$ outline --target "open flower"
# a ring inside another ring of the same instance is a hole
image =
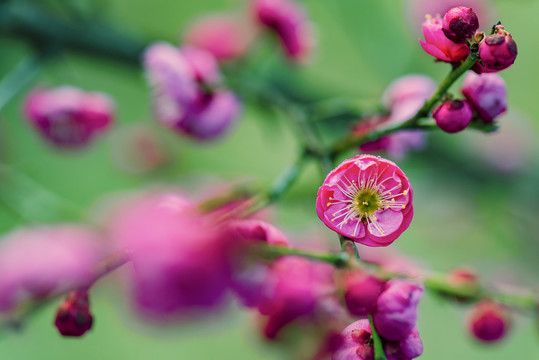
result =
[[[412,194],[412,189],[406,176],[399,167],[391,161],[371,155],[359,155],[351,159],[346,160],[329,173],[323,184],[318,190],[316,207],[319,218],[332,230],[355,241],[368,246],[386,246],[393,242],[403,231],[407,229],[413,217]]]
[[[420,44],[424,51],[433,56],[439,60],[444,62],[457,63],[466,58],[470,51],[466,44],[458,44],[447,38],[442,29],[442,20],[439,16],[435,17],[428,16],[422,26],[425,41],[419,40]]]

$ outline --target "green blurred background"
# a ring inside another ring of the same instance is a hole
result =
[[[529,287],[539,287],[539,169],[537,137],[539,129],[539,111],[535,81],[539,82],[539,50],[536,29],[539,1],[495,1],[496,13],[517,41],[519,52],[515,65],[503,73],[509,92],[509,113],[500,119],[501,133],[493,135],[470,133],[455,135],[431,134],[424,152],[411,154],[399,164],[411,180],[415,194],[415,216],[412,225],[393,246],[435,271],[446,271],[463,264],[475,268],[487,282],[498,282]],[[230,135],[217,143],[198,145],[154,126],[149,107],[149,91],[141,69],[130,65],[74,53],[66,53],[46,64],[35,82],[50,85],[68,84],[112,94],[118,105],[118,117],[114,131],[88,150],[72,153],[63,153],[50,148],[38,138],[21,116],[22,99],[31,86],[26,87],[0,112],[0,160],[19,170],[35,181],[84,209],[93,207],[105,195],[158,183],[180,184],[190,190],[201,179],[208,183],[227,183],[240,179],[252,179],[267,186],[297,155],[297,143],[283,116],[247,104],[240,123]],[[418,46],[419,25],[414,29],[407,17],[408,1],[304,0],[317,29],[319,46],[313,62],[301,67],[290,67],[269,43],[263,51],[270,55],[263,65],[270,73],[286,78],[297,87],[331,98],[338,97],[356,102],[367,109],[375,109],[385,87],[395,78],[410,73],[424,73],[440,81],[449,70],[446,64],[437,64]],[[283,359],[287,355],[274,347],[264,345],[256,335],[254,317],[235,308],[202,324],[187,324],[176,328],[158,329],[139,322],[133,315],[122,292],[119,278],[111,275],[93,291],[93,310],[96,320],[93,330],[81,339],[62,339],[53,328],[54,305],[39,313],[21,333],[3,334],[0,340],[0,357],[9,360],[38,359],[233,359]],[[420,305],[419,329],[424,343],[424,359],[539,359],[538,321],[516,314],[510,335],[499,344],[483,346],[473,341],[463,329],[467,306],[449,303],[427,293]],[[243,7],[245,2],[219,0],[181,1],[156,0],[64,1],[84,11],[97,8],[107,21],[136,35],[176,42],[188,21],[207,13],[234,10]],[[275,223],[284,229],[292,239],[314,234],[333,249],[337,248],[337,238],[317,220],[313,199],[321,182],[319,170],[312,165],[274,211]],[[122,170],[115,161],[116,143],[123,129],[136,122],[143,122],[153,129],[169,154],[169,163],[159,171],[135,175]],[[9,72],[32,51],[25,42],[0,34],[0,78]],[[0,204],[0,231],[4,233],[24,222],[4,206]],[[56,219],[46,210],[30,205],[29,209],[43,219]],[[0,191],[24,191],[16,184]],[[62,1],[49,0],[51,4],[62,10]]]

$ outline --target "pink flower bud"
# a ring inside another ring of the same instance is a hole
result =
[[[466,58],[470,51],[466,44],[458,44],[448,39],[442,30],[442,21],[439,16],[435,17],[428,16],[422,26],[425,41],[419,40],[420,44],[424,51],[441,61],[453,63],[457,63]]]
[[[509,319],[506,310],[502,305],[489,301],[482,301],[474,306],[470,311],[468,318],[468,324],[470,332],[479,340],[485,342],[494,342],[500,340],[505,336],[509,326]]]
[[[374,352],[371,328],[368,319],[362,319],[351,324],[342,331],[342,335],[344,339],[340,347],[333,353],[332,360],[374,360]],[[382,339],[385,354],[388,360],[410,360],[420,356],[424,350],[416,327],[401,341],[390,341],[386,339]]]
[[[370,155],[359,155],[351,159],[346,160],[329,173],[318,191],[316,206],[317,213],[322,222],[332,230],[355,241],[368,246],[387,246],[400,236],[408,227],[413,217],[412,194],[412,189],[406,176],[397,165],[388,160]]]
[[[496,74],[486,74],[478,75],[469,71],[464,80],[462,90],[463,94],[481,118],[486,122],[493,122],[497,116],[506,112],[507,108],[507,91],[505,82],[503,78]]]
[[[93,317],[89,309],[89,302],[87,290],[79,290],[70,292],[58,308],[55,321],[55,325],[62,336],[79,337],[85,334],[89,330],[91,329],[93,322]]]
[[[218,61],[223,61],[235,59],[242,56],[246,53],[253,42],[255,33],[256,33],[250,24],[239,16],[234,14],[213,14],[199,19],[189,25],[184,37],[185,43],[198,47],[212,53]]]
[[[504,30],[503,26],[497,25],[495,33],[486,37],[479,45],[479,49],[478,54],[481,60],[482,64],[478,62],[479,68],[474,68],[474,70],[478,70],[478,72],[489,73],[501,71],[511,66],[514,62],[517,56],[517,47],[516,43],[508,32]]]
[[[475,12],[470,8],[462,6],[458,6],[451,9],[443,16],[443,32],[448,38],[456,43],[464,43],[473,36],[479,27],[479,21]]]
[[[285,51],[285,53],[291,60],[298,61],[302,61],[309,57],[315,42],[314,32],[310,21],[303,7],[293,0],[253,0],[252,9],[254,16],[259,23],[273,31],[278,35]]]
[[[373,315],[374,324],[381,336],[389,340],[403,340],[407,338],[416,325],[417,317],[417,307],[423,292],[423,285],[400,279],[393,279],[387,282],[384,290],[378,298],[376,309]]]
[[[403,76],[391,82],[382,95],[382,102],[387,108],[392,109],[400,104],[410,101],[416,101],[423,102],[432,96],[436,90],[437,86],[433,79],[427,76],[418,74],[411,74],[409,75]],[[418,107],[414,112],[418,110]]]
[[[463,100],[451,100],[437,106],[433,111],[432,115],[440,129],[448,133],[454,133],[462,131],[468,126],[472,119],[473,115],[473,110],[467,101]]]
[[[363,271],[355,271],[346,274],[344,280],[344,288],[345,292],[344,296],[346,305],[351,314],[357,316],[365,316],[372,312],[372,311],[376,305],[377,300],[384,287],[384,282],[373,276]]]
[[[114,120],[114,102],[109,96],[101,93],[95,93],[85,92],[77,88],[68,86],[63,86],[50,90],[39,88],[32,91],[25,100],[24,107],[25,115],[34,128],[50,143],[61,148],[74,148],[86,146],[98,135],[106,131]]]
[[[94,268],[101,257],[100,237],[90,229],[71,225],[61,225],[57,226],[48,226],[24,228],[5,235],[0,241],[0,311],[11,311],[20,301],[30,298],[38,298],[46,296],[59,287],[71,287],[84,286],[92,281]]]

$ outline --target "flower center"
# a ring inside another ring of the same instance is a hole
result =
[[[367,217],[374,214],[375,211],[381,208],[381,200],[377,190],[371,189],[365,188],[367,189],[361,189],[355,196],[351,205],[354,210],[356,210],[357,216],[362,218]]]

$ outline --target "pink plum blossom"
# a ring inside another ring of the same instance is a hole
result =
[[[388,281],[383,291],[378,298],[375,311],[373,315],[374,324],[381,336],[389,340],[399,341],[407,338],[412,330],[416,327],[418,312],[417,308],[424,289],[423,285],[406,280],[394,278]]]
[[[106,94],[94,92],[86,92],[75,87],[67,86],[63,86],[53,89],[36,88],[25,98],[24,109],[25,116],[34,128],[50,143],[61,148],[74,148],[86,146],[97,136],[105,132],[113,122],[114,116],[114,101]]]
[[[496,74],[483,74],[479,75],[472,72],[468,72],[464,80],[463,85],[461,90],[463,94],[481,118],[486,122],[493,122],[496,117],[506,112],[507,108],[507,91],[505,82],[503,78]]]
[[[221,14],[215,14],[205,16],[196,20],[188,26],[184,37],[185,43],[192,45],[210,52],[219,61],[224,61],[236,59],[246,54],[253,42],[256,33],[252,26],[248,21],[237,14],[229,14],[225,13]]]
[[[189,66],[197,81],[209,85],[215,85],[219,83],[221,76],[218,64],[215,57],[209,52],[203,49],[192,46],[186,45],[179,49],[181,54]]]
[[[329,173],[324,182],[318,191],[316,207],[318,215],[322,222],[332,230],[359,243],[369,246],[387,246],[400,236],[408,227],[413,217],[412,194],[412,189],[406,175],[391,161],[371,155],[359,155],[351,159],[346,160]]]
[[[95,267],[101,256],[101,237],[92,230],[81,226],[71,225],[52,225],[21,228],[6,235],[0,240],[0,311],[10,311],[21,301],[30,298],[37,298],[44,297],[56,290],[88,285],[93,279]]]
[[[282,44],[287,57],[295,61],[302,61],[307,59],[311,53],[315,43],[314,31],[311,23],[307,16],[306,12],[301,5],[293,0],[253,0],[252,5],[252,10],[254,18],[261,24],[277,34]]]
[[[451,100],[437,106],[433,111],[432,115],[440,129],[448,133],[455,133],[464,130],[470,123],[473,117],[473,110],[467,100]]]
[[[419,40],[420,44],[424,51],[433,56],[440,61],[452,63],[458,63],[466,58],[470,51],[466,44],[458,44],[448,39],[442,30],[442,19],[438,16],[436,17],[427,17],[422,26],[424,38],[426,40]]]

